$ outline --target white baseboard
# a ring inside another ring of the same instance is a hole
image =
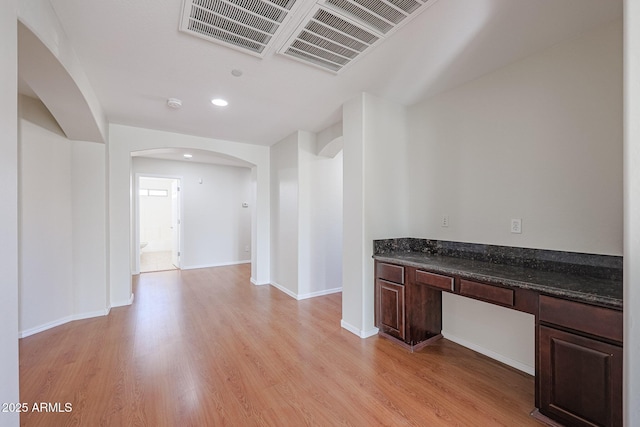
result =
[[[110,312],[110,308],[106,308],[106,309],[90,312],[74,315],[72,320],[80,320],[97,317],[105,316],[109,314]]]
[[[187,270],[196,269],[207,268],[218,267],[236,265],[251,263],[251,261],[249,260],[243,260],[239,261],[229,262],[224,263],[204,264],[200,265],[184,266],[183,265],[182,270]]]
[[[111,308],[127,306],[132,305],[134,301],[134,294],[132,293],[129,299],[130,300],[125,301],[113,302],[112,301]]]
[[[297,295],[295,293],[281,285],[275,282],[271,282],[270,285],[276,288],[286,294],[295,299],[297,299]]]
[[[370,330],[366,331],[364,331],[348,323],[343,320],[341,320],[341,327],[354,334],[361,338],[367,338],[375,335],[378,334],[378,328],[374,328]]]
[[[443,338],[447,339],[460,345],[475,351],[488,357],[498,361],[535,377],[535,367],[530,366],[518,361],[480,346],[474,343],[450,334],[445,331],[442,331]]]
[[[279,284],[275,282],[269,283],[274,287],[288,295],[297,300],[302,300],[322,296],[340,292],[342,291],[342,288],[336,288],[325,290],[317,291],[305,294],[298,294]]]
[[[318,291],[300,295],[297,296],[297,299],[300,300],[317,297],[336,293],[342,292],[342,287],[338,288],[336,288]]]
[[[257,280],[252,277],[251,276],[250,282],[254,285],[259,286],[270,285],[270,282],[263,282],[261,283],[257,281]]]
[[[23,338],[39,333],[64,324],[68,323],[72,321],[104,316],[108,315],[111,310],[107,308],[105,309],[92,312],[82,313],[74,315],[66,316],[62,318],[43,324],[39,326],[22,331],[19,332],[19,338]]]

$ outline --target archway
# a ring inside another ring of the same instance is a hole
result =
[[[132,171],[132,153],[145,152],[150,150],[159,155],[169,155],[174,150],[194,150],[223,159],[241,162],[251,169],[251,189],[255,203],[252,217],[251,236],[251,282],[260,285],[269,283],[269,222],[269,151],[268,147],[167,132],[112,124],[109,128],[108,159],[109,179],[109,265],[110,301],[112,307],[131,304],[133,300],[132,285],[132,262],[134,249],[131,238],[133,225],[133,205],[131,195],[134,190]]]
[[[247,263],[250,259],[254,244],[251,231],[255,226],[255,195],[252,191],[251,170],[255,165],[232,156],[195,148],[162,148],[132,152],[132,226],[131,230],[132,274],[152,270],[154,266],[167,268],[171,265],[184,269],[188,269]],[[180,181],[180,185],[172,198],[168,190],[153,191],[156,187],[160,188],[168,180]],[[181,243],[177,249],[178,255],[173,257],[174,248],[170,245],[174,239]],[[178,202],[175,207],[176,219],[171,213],[173,204],[172,199]],[[156,185],[152,188],[141,184],[145,182]],[[143,269],[143,260],[149,261]]]

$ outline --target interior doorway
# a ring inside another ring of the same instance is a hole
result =
[[[174,178],[144,176],[138,176],[138,216],[139,268],[140,273],[177,269],[181,268],[180,237],[181,221],[180,208],[181,204],[180,197],[180,178]]]

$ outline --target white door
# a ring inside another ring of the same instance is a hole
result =
[[[180,217],[180,181],[176,179],[172,181],[171,192],[171,198],[172,220],[171,224],[172,232],[172,263],[175,267],[180,268]]]

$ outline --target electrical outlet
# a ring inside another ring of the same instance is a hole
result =
[[[249,252],[250,249],[248,245],[246,246],[245,246],[244,250],[245,252]]]
[[[448,215],[443,215],[441,219],[441,226],[444,227],[449,227],[449,219]]]
[[[516,219],[511,219],[511,233],[520,234],[522,233],[522,220],[518,218]]]

